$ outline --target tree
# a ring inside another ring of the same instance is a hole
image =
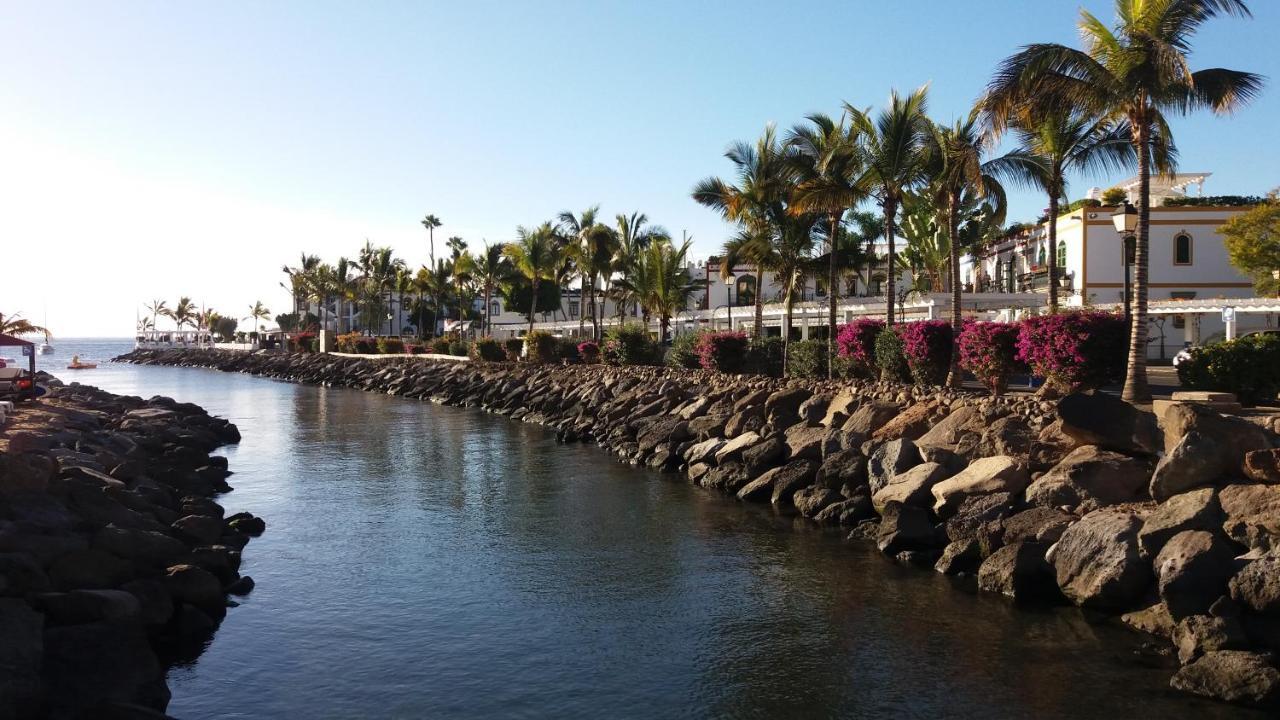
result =
[[[491,246],[486,243],[482,252],[476,256],[473,262],[475,280],[482,286],[484,295],[484,326],[483,331],[486,336],[491,335],[492,329],[492,299],[494,291],[508,283],[514,271],[509,260],[503,253],[503,245],[497,245]]]
[[[46,328],[36,325],[21,317],[19,313],[14,313],[7,315],[0,313],[0,334],[18,337],[18,336],[40,334],[50,334]]]
[[[438,217],[432,214],[427,214],[420,223],[429,231],[429,259],[430,267],[435,267],[434,244],[434,229],[442,226],[442,223]]]
[[[1138,183],[1138,224],[1136,236],[1135,273],[1127,367],[1122,397],[1129,402],[1145,402],[1151,399],[1146,374],[1150,201],[1150,177],[1152,170],[1170,166],[1171,135],[1166,115],[1207,108],[1218,114],[1229,114],[1256,96],[1262,88],[1263,78],[1252,73],[1220,68],[1192,71],[1187,57],[1196,31],[1206,22],[1221,15],[1251,16],[1245,0],[1115,0],[1116,24],[1112,29],[1083,9],[1079,26],[1085,42],[1084,51],[1052,43],[1027,45],[999,65],[987,93],[995,117],[1013,115],[1009,109],[1035,98],[1062,107],[1079,107],[1092,116],[1127,123],[1136,156]]]
[[[198,312],[190,297],[182,296],[178,301],[174,308],[170,311],[168,317],[174,321],[177,328],[180,331],[189,324],[194,324],[195,320],[195,314]]]
[[[612,285],[612,273],[618,273],[624,276],[633,270],[640,252],[654,242],[670,239],[670,233],[661,225],[648,225],[647,214],[634,212],[630,215],[618,214],[616,220],[615,253],[609,278]],[[615,297],[620,325],[628,304],[634,304],[634,300],[624,299],[625,291]]]
[[[152,325],[153,330],[157,327],[156,323],[159,316],[163,316],[168,317],[169,312],[166,301],[158,299],[157,298],[144,306],[152,315]]]
[[[837,306],[839,289],[837,245],[844,214],[867,197],[865,156],[860,143],[858,125],[846,125],[847,113],[838,122],[821,113],[808,116],[809,126],[798,126],[792,130],[787,143],[797,151],[787,156],[796,171],[796,182],[792,191],[788,210],[793,215],[819,213],[826,216],[828,225],[828,310],[827,359],[828,377],[833,377],[836,353]]]
[[[260,301],[256,301],[249,309],[249,313],[245,319],[250,320],[253,324],[253,331],[256,332],[259,330],[259,323],[264,320],[270,317],[270,310]]]
[[[532,299],[530,305],[528,332],[532,333],[537,307],[538,288],[543,280],[554,280],[562,259],[561,244],[554,227],[550,222],[545,222],[532,230],[521,225],[517,230],[517,240],[504,246],[504,253],[510,260],[516,271],[529,280],[532,290]]]
[[[577,215],[569,211],[563,211],[558,215],[561,232],[571,241],[568,250],[581,277],[580,292],[579,335],[583,333],[588,302],[592,310],[593,340],[598,342],[600,338],[600,320],[596,305],[596,280],[600,277],[606,277],[612,273],[612,264],[616,251],[616,233],[598,221],[599,205],[588,208]],[[619,224],[630,231],[632,227],[630,220],[619,216]],[[628,239],[634,242],[634,236]]]
[[[740,265],[747,265],[754,268],[755,290],[750,298],[753,306],[759,296],[766,266],[771,263],[772,255],[771,239],[767,234],[753,233],[744,226],[723,244],[719,272],[721,280],[727,284],[734,275],[734,268]],[[731,304],[741,304],[740,293]],[[714,311],[714,306],[707,309]]]
[[[656,315],[659,319],[660,328],[659,341],[666,342],[671,319],[675,313],[687,308],[691,295],[704,286],[704,281],[692,279],[687,266],[687,256],[692,240],[686,236],[680,246],[675,246],[669,241],[663,240],[650,243],[637,257],[635,265],[637,272],[618,282],[628,288],[644,310],[647,322],[649,316]]]
[[[288,276],[288,285],[282,284],[290,293],[293,301],[293,311],[299,314],[303,312],[302,304],[306,302],[310,291],[309,285],[314,279],[312,275],[321,263],[319,256],[302,253],[300,259],[300,263],[297,267],[284,266],[280,269]]]
[[[1220,228],[1231,264],[1243,273],[1252,277],[1257,294],[1280,294],[1280,282],[1273,273],[1280,271],[1280,190],[1270,192],[1266,202],[1232,218]]]
[[[886,325],[893,325],[894,318],[896,274],[895,263],[895,219],[905,191],[924,179],[928,155],[925,150],[927,142],[932,135],[932,125],[927,116],[927,85],[902,98],[896,91],[891,92],[888,106],[874,116],[867,110],[858,110],[845,102],[845,108],[858,132],[867,168],[863,182],[882,208],[884,220],[884,232],[887,245],[887,272]]]

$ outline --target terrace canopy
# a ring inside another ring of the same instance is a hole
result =
[[[28,391],[28,399],[34,399],[36,391],[34,382],[35,370],[35,343],[10,335],[0,334],[0,348],[5,347],[21,347],[21,355],[27,357],[32,381],[31,386]]]

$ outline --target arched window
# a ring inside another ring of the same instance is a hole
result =
[[[754,304],[755,298],[755,287],[756,281],[754,276],[748,275],[741,275],[736,282],[734,304],[739,306],[743,305]]]
[[[1015,282],[1016,278],[1015,267],[1015,261],[1013,257],[1010,257],[1006,269],[1006,292],[1011,293],[1015,292]]]
[[[1192,239],[1190,235],[1184,232],[1180,232],[1174,239],[1174,265],[1191,265],[1193,261],[1192,244]]]
[[[1039,248],[1037,258],[1037,265],[1042,267],[1047,264],[1047,258],[1046,251],[1047,243],[1039,244]]]
[[[1057,256],[1056,261],[1058,268],[1060,271],[1066,266],[1067,248],[1065,241],[1059,240],[1057,248]]]
[[[490,305],[490,316],[496,316],[501,315],[502,311],[501,305],[499,301],[493,300]]]
[[[1002,286],[1003,280],[1003,264],[998,258],[995,263],[994,274],[994,282],[998,290]]]

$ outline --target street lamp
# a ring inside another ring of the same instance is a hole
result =
[[[1131,286],[1130,269],[1134,247],[1133,233],[1136,229],[1138,221],[1138,210],[1127,201],[1112,214],[1113,225],[1122,239],[1123,268],[1124,278],[1124,318],[1126,330],[1130,327],[1131,313]]]
[[[732,321],[733,291],[736,280],[736,276],[732,272],[723,278],[726,284],[726,292],[728,328],[731,332],[733,330]]]

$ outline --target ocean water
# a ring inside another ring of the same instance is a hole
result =
[[[239,424],[244,441],[227,449],[235,490],[221,499],[229,512],[248,510],[267,519],[267,533],[246,547],[243,570],[258,586],[225,620],[200,658],[170,670],[171,713],[180,718],[1235,718],[1261,715],[1172,693],[1166,685],[1173,670],[1142,659],[1141,638],[1111,623],[1095,623],[1070,608],[1021,608],[930,572],[898,566],[865,545],[847,543],[841,535],[647,471],[620,465],[597,447],[558,445],[547,431],[480,412],[349,390],[310,387],[206,370],[105,364],[75,377],[115,392],[193,401]],[[103,359],[130,348],[129,342],[63,340],[57,358]]]

